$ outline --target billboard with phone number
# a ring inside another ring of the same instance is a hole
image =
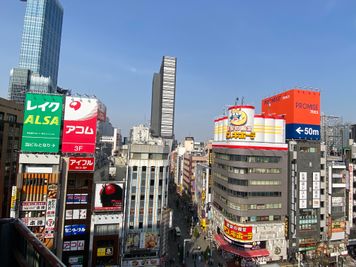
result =
[[[36,152],[57,153],[59,150],[60,130],[61,126],[63,97],[59,95],[43,94],[27,93],[25,101],[24,119],[23,128],[21,148],[22,152]]]
[[[98,100],[90,98],[84,98],[67,96],[66,99],[64,117],[64,123],[62,141],[62,153],[87,153],[94,154],[96,146],[96,131],[98,111]]]

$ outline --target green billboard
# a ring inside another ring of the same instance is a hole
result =
[[[25,103],[24,119],[21,148],[22,152],[38,152],[57,153],[59,150],[60,130],[61,126],[63,97],[59,95],[27,93]]]

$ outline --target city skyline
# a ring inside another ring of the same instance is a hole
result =
[[[262,98],[298,86],[310,86],[321,90],[321,110],[326,114],[343,116],[345,121],[356,122],[356,117],[349,111],[356,93],[353,89],[356,79],[353,74],[356,70],[356,40],[353,33],[356,29],[356,20],[351,12],[356,5],[351,2],[324,1],[288,3],[277,1],[272,4],[254,2],[249,4],[227,2],[217,5],[210,1],[204,1],[204,11],[198,3],[184,3],[128,3],[108,1],[101,5],[89,4],[84,6],[77,2],[62,0],[62,6],[66,11],[64,19],[58,85],[78,93],[96,95],[108,105],[109,116],[114,125],[122,129],[125,136],[133,125],[148,122],[150,115],[150,102],[152,78],[163,55],[176,56],[178,61],[177,72],[175,133],[179,141],[185,136],[195,136],[198,141],[213,137],[213,118],[222,111],[223,107],[237,97],[245,96],[245,103],[253,104],[259,110]],[[2,61],[0,68],[0,95],[6,98],[10,69],[18,64],[25,6],[19,1],[6,1],[0,11],[0,24],[12,26],[0,28],[0,33],[3,38],[0,54]],[[162,12],[162,10],[176,10],[173,12]],[[119,95],[118,99],[113,99],[113,95]]]

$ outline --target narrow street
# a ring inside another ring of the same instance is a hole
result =
[[[221,257],[218,253],[209,239],[204,238],[204,234],[196,222],[194,223],[196,227],[201,233],[198,238],[194,238],[194,229],[191,237],[191,222],[194,215],[193,211],[190,210],[190,204],[177,194],[175,189],[172,185],[169,192],[169,206],[173,211],[173,224],[169,234],[168,247],[168,258],[166,266],[192,266],[196,267],[211,266],[218,266],[218,262],[223,266],[223,261]],[[210,257],[206,257],[206,259],[211,258],[210,265],[208,263],[204,258],[204,253],[208,246],[209,246],[212,256]],[[181,231],[181,236],[177,237],[174,229],[177,225]],[[185,239],[186,241],[184,265],[183,262],[183,243]]]

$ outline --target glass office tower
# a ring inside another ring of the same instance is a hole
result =
[[[63,14],[63,8],[58,0],[26,0],[27,3],[24,22],[24,26],[22,38],[19,67],[21,68],[28,69],[42,76],[51,78],[55,89],[57,82],[61,37]]]

